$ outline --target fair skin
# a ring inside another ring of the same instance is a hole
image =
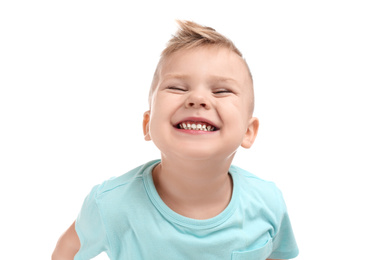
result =
[[[60,238],[57,243],[56,247],[52,255],[52,260],[67,260],[74,259],[74,257],[80,248],[80,243],[79,239],[75,230],[75,222],[73,222],[73,223],[67,230]]]
[[[251,93],[250,88],[252,83],[244,61],[235,53],[225,48],[209,47],[202,47],[193,49],[178,51],[164,60],[158,72],[159,79],[151,100],[151,109],[144,114],[144,132],[146,140],[152,140],[161,152],[161,164],[154,169],[153,175],[157,190],[166,204],[178,213],[190,218],[207,219],[215,216],[225,209],[231,199],[232,185],[228,171],[237,149],[240,145],[246,148],[251,146],[255,139],[258,127],[258,119],[252,118],[249,103]],[[213,127],[214,131],[179,129],[178,125],[183,123],[208,126]]]
[[[144,113],[143,128],[145,139],[154,142],[161,152],[161,162],[153,171],[153,177],[157,191],[162,199],[172,210],[186,217],[197,219],[206,219],[214,217],[223,211],[229,203],[232,193],[232,183],[228,170],[239,146],[250,148],[256,137],[259,124],[257,118],[252,117],[252,112],[248,103],[251,98],[250,88],[252,83],[246,66],[241,57],[225,48],[211,47],[199,47],[189,50],[181,50],[172,54],[163,61],[158,71],[159,75],[157,85],[152,95],[150,110]],[[58,243],[52,259],[72,259],[80,246],[73,224],[62,237]],[[60,254],[67,251],[69,256],[59,257]],[[197,126],[193,130],[192,125]]]

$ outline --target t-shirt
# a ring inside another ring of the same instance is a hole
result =
[[[180,215],[169,208],[160,197],[154,185],[152,174],[152,169],[161,161],[155,160],[140,166],[119,177],[114,178],[94,187],[85,200],[76,222],[76,231],[82,244],[74,259],[79,260],[90,259],[105,251],[110,259],[121,260],[138,259],[142,260],[155,259],[163,260],[204,259],[232,259],[259,260],[269,258],[284,259],[295,258],[298,254],[298,250],[282,195],[274,183],[266,181],[236,166],[231,166],[229,172],[233,181],[233,190],[230,203],[220,214],[212,218],[204,220],[193,219]]]

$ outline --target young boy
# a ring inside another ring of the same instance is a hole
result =
[[[161,152],[161,159],[149,162],[121,176],[94,187],[86,199],[77,219],[60,239],[53,254],[54,259],[90,259],[105,251],[111,259],[246,259],[288,259],[298,256],[298,250],[281,193],[273,183],[264,181],[252,174],[230,164],[238,147],[250,148],[255,139],[259,125],[258,119],[252,116],[254,105],[253,83],[249,69],[241,54],[231,41],[209,27],[204,27],[192,22],[179,22],[180,28],[163,52],[155,73],[149,96],[150,110],[144,113],[143,128],[146,141],[152,140]]]

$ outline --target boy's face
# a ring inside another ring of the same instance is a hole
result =
[[[240,145],[246,148],[251,146],[256,136],[258,127],[258,120],[252,117],[251,105],[252,99],[252,82],[246,65],[242,58],[226,48],[211,46],[178,51],[167,57],[162,63],[158,71],[158,81],[151,99],[151,110],[144,113],[144,132],[146,140],[153,140],[164,156],[172,156],[176,158],[199,159],[224,159],[231,158]]]

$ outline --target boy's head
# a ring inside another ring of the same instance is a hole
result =
[[[255,140],[259,123],[257,119],[252,117],[253,109],[253,81],[247,65],[241,54],[231,41],[211,28],[201,26],[191,22],[179,22],[181,28],[178,32],[170,41],[167,48],[163,52],[155,73],[149,96],[150,108],[144,115],[143,127],[146,140],[152,140],[162,153],[163,157],[195,159],[202,160],[214,158],[224,160],[234,157],[235,152],[240,145],[248,149]]]
[[[231,40],[216,31],[213,28],[200,25],[190,21],[184,21],[178,20],[179,28],[175,35],[171,38],[166,47],[161,54],[160,60],[157,66],[149,92],[149,106],[151,104],[153,93],[157,85],[158,85],[160,69],[167,57],[181,50],[188,50],[201,47],[213,47],[226,48],[241,57],[248,71],[248,76],[250,77],[251,85],[249,86],[251,94],[250,99],[248,102],[249,108],[253,114],[254,106],[254,100],[253,79],[249,67],[243,58],[242,54]]]

